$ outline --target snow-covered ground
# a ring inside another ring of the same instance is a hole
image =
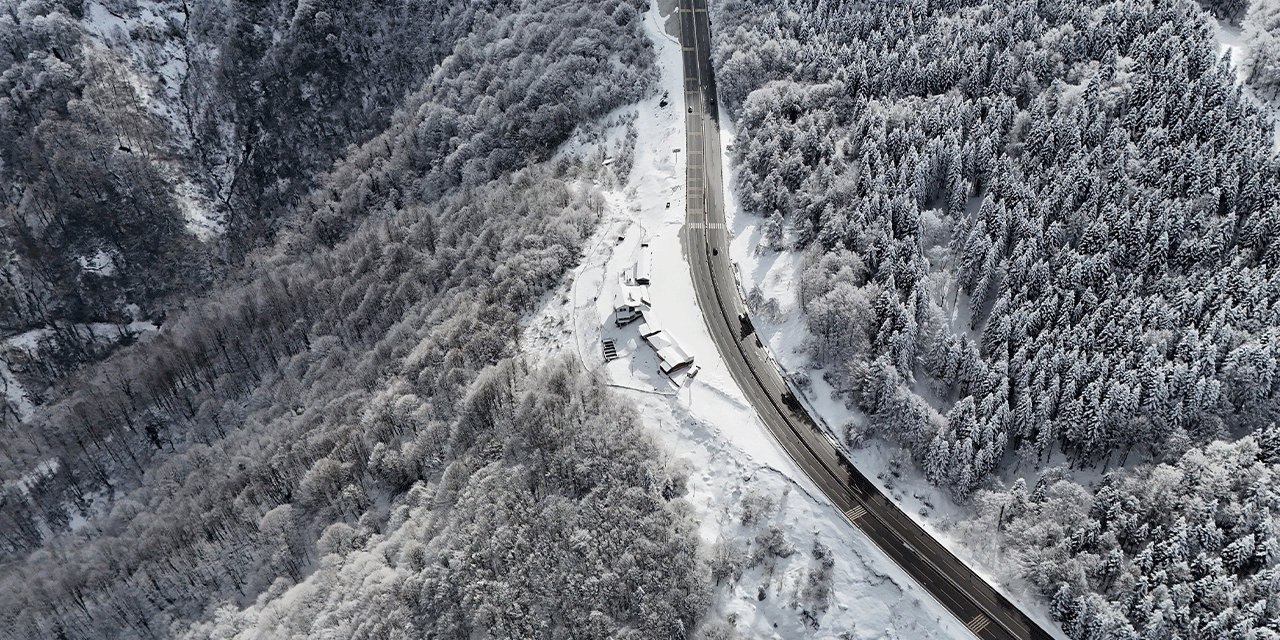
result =
[[[3,485],[6,489],[12,486],[25,494],[37,483],[46,478],[53,475],[59,468],[60,464],[58,458],[50,458],[40,462],[33,470],[23,475],[17,480]]]
[[[671,103],[663,109],[657,96],[639,104],[635,124],[639,133],[632,172],[625,187],[608,189],[606,214],[570,282],[552,294],[525,327],[520,344],[535,362],[571,352],[610,380],[622,394],[636,402],[648,426],[690,470],[688,498],[702,517],[701,537],[710,545],[728,543],[750,556],[760,545],[754,537],[776,526],[796,553],[759,563],[719,593],[714,619],[737,626],[745,637],[836,637],[846,632],[853,638],[968,638],[968,631],[841,516],[776,444],[733,381],[708,334],[695,298],[688,266],[683,257],[680,232],[684,221],[684,134],[680,100],[681,57],[678,43],[666,35],[654,10],[646,18]],[[681,371],[671,378],[660,373],[654,353],[639,336],[638,322],[615,328],[612,303],[623,288],[623,274],[634,264],[643,241],[652,253],[652,282],[647,291],[653,309],[645,316],[675,337],[700,369],[694,378]],[[741,248],[759,233],[751,221],[730,219],[741,240],[734,245],[747,288],[760,284],[770,297],[789,296],[798,258],[790,254],[775,255],[768,263],[742,254]],[[812,554],[816,540],[830,549],[833,561],[829,609],[808,620],[804,612],[815,604],[804,592],[811,575],[821,563]],[[788,367],[797,361],[790,355],[803,339],[803,323],[793,314],[766,334],[775,352]],[[743,523],[743,512],[758,502],[771,502],[758,522]],[[619,358],[606,363],[602,350],[602,339],[613,338]],[[608,131],[596,144],[607,153],[620,131]],[[884,467],[887,461],[864,456],[863,468]],[[585,140],[568,144],[567,152],[589,152]]]
[[[185,21],[181,5],[167,5],[147,0],[139,0],[132,11],[125,13],[114,12],[106,3],[95,1],[87,2],[83,25],[87,33],[99,44],[117,54],[128,55],[135,70],[146,69],[145,74],[134,73],[127,77],[145,106],[156,114],[176,125],[176,132],[185,130],[180,123],[181,85],[187,70],[187,60],[183,38],[156,36],[168,32],[173,24],[184,25]],[[143,40],[145,44],[129,44],[131,40]]]
[[[132,322],[124,324],[102,323],[87,323],[71,325],[83,337],[92,336],[93,340],[100,342],[116,342],[126,335],[137,338],[158,332],[159,326],[151,322],[134,318]],[[30,355],[35,356],[40,347],[40,343],[54,334],[54,328],[38,328],[0,340],[0,345],[24,351]],[[130,305],[135,309],[136,305]]]

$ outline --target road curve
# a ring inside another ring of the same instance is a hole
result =
[[[1048,640],[1052,637],[927,533],[847,461],[798,403],[784,400],[788,387],[774,362],[752,332],[744,335],[738,317],[746,311],[728,254],[729,242],[722,201],[722,173],[715,83],[710,54],[710,27],[705,0],[679,0],[680,36],[683,53],[687,159],[686,168],[687,209],[682,244],[691,269],[696,296],[709,331],[732,376],[783,449],[846,517],[977,637],[995,640]]]

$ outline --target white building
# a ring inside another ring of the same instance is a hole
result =
[[[646,285],[650,284],[651,269],[651,254],[648,243],[642,243],[636,260],[632,267],[628,278],[629,284],[638,285]]]
[[[645,322],[640,325],[639,330],[641,336],[654,350],[658,357],[661,371],[669,375],[673,372],[692,364],[695,359],[682,349],[674,338],[653,323]]]
[[[635,320],[643,318],[643,314],[651,307],[644,287],[623,285],[621,292],[615,296],[614,306],[615,312],[615,325],[621,327]]]

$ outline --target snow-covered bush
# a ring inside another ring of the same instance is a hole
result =
[[[1274,97],[1280,86],[1280,3],[1275,0],[1255,0],[1250,6],[1243,25],[1244,35],[1247,48],[1243,61],[1236,61],[1244,67],[1247,82],[1263,90],[1264,94]]]

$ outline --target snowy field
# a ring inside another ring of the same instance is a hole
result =
[[[736,627],[742,637],[789,638],[803,637],[900,638],[971,638],[967,630],[841,516],[779,448],[732,380],[704,325],[680,243],[685,207],[683,188],[684,131],[680,110],[680,45],[664,32],[656,10],[646,15],[650,36],[657,46],[664,87],[673,98],[662,108],[659,95],[614,115],[618,122],[634,110],[638,138],[632,171],[624,188],[607,172],[600,172],[608,204],[600,225],[571,281],[552,294],[526,326],[520,344],[531,359],[539,362],[568,351],[609,379],[619,392],[637,403],[646,423],[690,474],[687,498],[702,516],[701,536],[710,545],[735,547],[749,558],[762,544],[756,539],[777,527],[793,552],[786,557],[771,557],[747,569],[720,594],[712,620]],[[647,297],[653,306],[645,318],[674,336],[700,369],[692,379],[683,370],[670,377],[660,374],[654,351],[640,338],[637,321],[620,328],[613,325],[614,298],[623,292],[624,275],[637,261],[643,242],[652,253],[652,280]],[[741,220],[733,222],[740,238],[734,245],[748,288],[761,281],[778,296],[788,295],[797,257],[785,254],[766,264],[739,255],[757,232]],[[794,315],[765,335],[787,367],[796,361],[789,355],[803,339],[802,323]],[[815,540],[831,550],[830,593],[826,609],[807,586],[822,566]],[[606,155],[624,133],[620,124],[595,143]],[[563,152],[591,156],[587,141],[572,141]],[[601,342],[610,337],[616,346],[618,358],[606,363]]]

